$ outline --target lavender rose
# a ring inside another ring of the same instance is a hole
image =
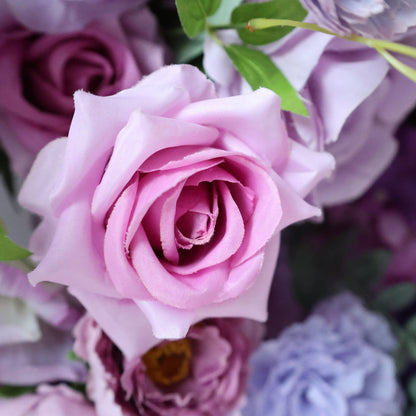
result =
[[[290,140],[287,136],[279,112],[280,98],[266,88],[240,97],[217,98],[212,83],[194,67],[185,65],[166,67],[148,76],[132,88],[110,97],[99,97],[81,92],[75,94],[75,113],[68,139],[55,140],[42,150],[22,189],[20,200],[23,205],[45,218],[30,249],[41,257],[40,265],[29,275],[32,282],[51,280],[67,285],[128,357],[138,350],[139,337],[130,337],[115,325],[114,317],[134,323],[134,316],[142,310],[151,322],[157,338],[183,338],[191,324],[207,317],[245,317],[261,320],[266,318],[267,297],[278,251],[280,230],[291,223],[318,214],[319,210],[304,202],[303,197],[332,169],[332,158],[324,153],[313,152]]]
[[[0,99],[0,136],[2,144],[11,157],[14,170],[20,175],[25,175],[39,150],[47,143],[55,138],[67,135],[74,109],[73,104],[73,93],[80,89],[100,95],[110,95],[137,83],[142,76],[162,66],[165,58],[165,50],[157,34],[156,20],[147,9],[143,8],[117,19],[95,22],[80,32],[52,35],[28,31],[15,23],[3,31],[0,46],[1,61],[0,68],[2,75],[0,82],[2,93]]]
[[[8,14],[30,29],[39,32],[60,33],[81,30],[90,22],[94,20],[98,20],[108,15],[116,15],[121,13],[138,5],[143,4],[146,0],[83,0],[79,1],[67,0],[33,0],[29,2],[22,0],[0,0],[0,8],[4,14]]]
[[[81,394],[70,389],[64,385],[52,386],[42,385],[38,387],[36,394],[28,394],[12,399],[0,399],[0,412],[2,415],[13,416],[66,416],[72,415],[87,416],[95,416],[95,412],[93,407]]]
[[[265,46],[264,50],[282,71],[303,98],[311,118],[286,112],[285,118],[290,137],[314,150],[324,150],[330,152],[336,160],[336,168],[332,177],[319,185],[315,195],[317,202],[325,206],[348,202],[357,198],[364,193],[391,162],[397,149],[394,134],[399,124],[413,107],[416,99],[416,85],[388,65],[377,52],[365,46],[319,33],[301,30],[295,30],[291,35],[280,41]],[[216,81],[220,94],[224,96],[238,94],[250,90],[249,86],[236,71],[223,50],[212,41],[207,41],[205,50],[204,65],[209,75]],[[228,33],[226,41],[232,42],[237,40]],[[407,39],[411,45],[416,39]]]
[[[408,30],[416,25],[416,3],[406,0],[366,0],[362,1],[350,0],[301,0],[306,9],[310,12],[312,19],[322,26],[336,33],[343,35],[350,35],[354,33],[366,37],[388,39],[393,40],[404,35]]]
[[[131,360],[127,360],[96,323],[87,315],[77,326],[77,340],[74,350],[89,363],[91,369],[87,387],[88,394],[94,400],[98,416],[112,415],[141,416],[164,415],[189,416],[193,415],[216,416],[228,415],[240,402],[244,393],[248,370],[248,357],[260,339],[262,326],[252,321],[233,319],[217,319],[205,321],[192,327],[186,338],[175,341],[163,341],[154,346],[141,356]]]
[[[303,323],[294,325],[285,330],[278,339],[266,341],[254,354],[252,358],[253,373],[249,381],[247,405],[243,413],[248,416],[293,416],[314,415],[337,416],[399,416],[403,414],[403,404],[402,395],[395,377],[395,366],[392,357],[375,347],[374,343],[368,344],[358,331],[355,335],[348,325],[333,325],[331,314],[322,313],[313,315]],[[344,311],[347,320],[352,310],[359,315],[359,309],[350,309]],[[367,312],[363,311],[361,318],[368,321]],[[358,316],[350,316],[351,322],[355,321]],[[342,297],[331,302],[343,301]]]
[[[19,270],[4,264],[0,264],[0,383],[19,385],[35,384],[41,382],[62,380],[81,381],[85,378],[85,368],[81,363],[68,360],[67,355],[72,348],[73,338],[71,331],[75,323],[79,317],[79,313],[69,305],[62,292],[62,288],[58,288],[54,285],[39,285],[35,288],[28,282],[26,274]]]

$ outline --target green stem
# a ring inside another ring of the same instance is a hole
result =
[[[375,47],[376,50],[395,68],[407,77],[416,83],[416,70],[413,68],[403,63],[388,52],[384,49],[383,48]]]

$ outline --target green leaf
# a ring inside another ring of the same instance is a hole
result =
[[[31,253],[18,245],[11,240],[9,238],[6,233],[4,226],[0,222],[0,261],[10,261],[22,259],[26,258],[31,255]]]
[[[416,406],[413,406],[407,410],[405,414],[405,416],[416,416]]]
[[[188,63],[197,58],[203,54],[203,49],[205,37],[205,33],[201,31],[195,38],[189,39],[183,32],[181,37],[180,35],[175,35],[175,42],[172,48],[174,55],[174,61],[179,64]]]
[[[406,333],[410,336],[414,337],[416,340],[416,315],[415,315],[409,319],[406,323],[405,328]]]
[[[208,18],[209,25],[224,24],[228,23],[231,19],[231,16],[233,9],[242,3],[242,0],[224,0],[214,14]]]
[[[247,23],[254,18],[283,19],[299,21],[303,21],[307,13],[306,11],[298,0],[273,0],[268,2],[256,3],[245,3],[233,10],[231,21],[235,24]],[[238,33],[243,42],[254,45],[261,45],[276,41],[280,39],[292,31],[295,28],[291,27],[280,26],[252,32],[246,28],[238,30]]]
[[[179,17],[185,33],[191,38],[195,37],[199,33],[204,30],[207,17],[213,15],[221,4],[221,0],[176,0],[176,5]]]
[[[4,386],[0,386],[0,397],[4,397],[13,398],[27,393],[31,393],[35,391],[35,386],[6,386],[2,385]]]
[[[290,111],[301,115],[308,116],[308,113],[302,101],[299,97],[296,91],[283,74],[275,65],[268,56],[258,50],[246,47],[241,45],[232,44],[223,46],[227,54],[239,72],[247,81],[253,90],[262,87],[268,88],[273,91],[281,97],[282,102],[281,106],[283,110]]]
[[[410,380],[407,385],[407,389],[409,397],[410,397],[414,404],[415,402],[416,404],[416,376],[413,376]]]
[[[385,274],[390,263],[391,258],[391,254],[388,250],[374,250],[367,252],[352,260],[347,264],[345,272],[347,286],[351,290],[361,295],[369,293],[378,282]]]
[[[401,310],[405,308],[409,305],[416,300],[416,285],[412,283],[400,283],[389,287],[385,289],[378,295],[373,304],[373,307],[381,311],[386,312],[396,312]]]

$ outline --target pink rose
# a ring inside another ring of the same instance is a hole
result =
[[[77,354],[88,362],[90,369],[87,391],[88,395],[95,403],[98,416],[116,415],[135,416],[169,415],[174,416],[225,416],[238,409],[245,393],[247,377],[249,371],[248,364],[250,355],[260,342],[263,331],[262,325],[254,321],[234,319],[210,319],[192,326],[186,338],[175,341],[163,341],[153,345],[150,349],[132,360],[127,360],[91,317],[85,316],[78,324],[76,330],[77,339],[74,349]]]
[[[313,152],[288,139],[279,111],[280,98],[266,88],[243,96],[217,99],[212,83],[193,66],[167,66],[147,77],[134,87],[110,97],[99,97],[82,92],[75,93],[75,112],[68,138],[51,142],[40,154],[22,190],[20,201],[27,208],[45,217],[33,240],[31,250],[43,259],[30,277],[32,284],[49,279],[67,285],[127,356],[136,353],[141,341],[133,317],[142,310],[151,322],[155,335],[161,338],[180,338],[185,336],[191,324],[207,317],[235,316],[266,320],[267,296],[278,252],[280,230],[289,224],[321,213],[302,199],[332,167],[334,161],[327,154]]]
[[[73,94],[76,90],[81,89],[100,95],[111,95],[125,88],[133,86],[142,76],[164,65],[165,51],[158,38],[155,19],[148,10],[143,8],[117,19],[92,24],[80,32],[56,35],[44,34],[29,31],[15,24],[3,31],[0,43],[0,68],[2,75],[0,82],[1,93],[0,100],[0,135],[2,144],[11,157],[14,170],[21,175],[25,175],[39,150],[47,143],[55,138],[67,135],[73,112]]]
[[[42,385],[38,387],[36,394],[26,394],[16,398],[10,399],[0,399],[0,415],[11,416],[66,416],[70,415],[89,416],[95,416],[95,412],[93,406],[88,402],[84,398],[81,394],[72,390],[64,385],[52,386],[46,385]]]

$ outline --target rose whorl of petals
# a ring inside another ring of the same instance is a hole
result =
[[[206,318],[231,316],[265,320],[268,292],[278,252],[280,230],[291,223],[319,214],[319,210],[303,200],[320,179],[330,173],[334,161],[329,155],[308,150],[288,138],[279,112],[280,98],[266,88],[240,97],[216,98],[213,83],[195,68],[187,65],[173,65],[161,69],[146,77],[134,87],[110,97],[99,97],[82,92],[75,93],[75,112],[68,139],[57,139],[42,150],[23,187],[20,197],[22,205],[45,218],[32,239],[31,249],[42,261],[29,278],[33,283],[50,280],[67,285],[124,353],[129,356],[139,349],[140,337],[120,330],[117,320],[126,321],[134,329],[134,314],[144,311],[158,338],[183,338],[190,325]]]
[[[368,312],[356,301],[357,308],[351,307],[343,311],[344,316],[334,319],[331,315],[335,305],[327,307],[323,304],[319,314],[312,314],[305,322],[293,325],[284,331],[279,338],[264,342],[252,357],[252,375],[248,382],[247,405],[243,412],[246,416],[298,416],[311,415],[340,416],[399,416],[403,414],[403,397],[395,377],[396,368],[392,357],[376,347],[376,343],[367,341],[366,328],[362,327],[362,332],[351,327],[351,322],[356,321],[361,310],[363,320],[368,323]],[[347,299],[342,296],[331,300],[336,303],[339,299],[342,306]],[[373,330],[379,329],[375,324]]]
[[[95,416],[96,414],[93,405],[86,400],[83,395],[69,388],[65,385],[50,386],[48,385],[40,385],[37,389],[36,393],[30,394],[25,394],[16,398],[0,398],[0,415],[11,416],[71,416],[75,415],[84,416]]]
[[[29,31],[15,23],[3,31],[0,43],[0,70],[2,74],[0,85],[2,93],[0,97],[0,138],[3,146],[10,156],[14,170],[21,176],[26,174],[38,151],[48,142],[59,137],[67,136],[74,109],[73,93],[80,89],[99,95],[110,95],[136,84],[143,75],[161,67],[165,62],[165,50],[158,36],[156,20],[147,8],[141,8],[125,15],[118,19],[114,18],[93,23],[81,31],[62,34],[44,34]]]
[[[404,35],[411,28],[416,27],[416,2],[407,0],[301,0],[306,9],[310,12],[310,17],[320,25],[336,33],[346,36],[353,34],[357,34],[365,37],[386,39],[393,40]]]
[[[91,317],[87,315],[77,325],[74,351],[89,364],[90,373],[87,385],[88,397],[94,401],[98,416],[114,415],[141,416],[169,415],[184,416],[226,416],[243,401],[248,373],[248,363],[250,355],[260,342],[263,326],[255,321],[240,319],[210,319],[192,326],[186,338],[180,340],[159,342],[141,355],[131,360],[127,360]]]
[[[71,332],[80,315],[68,302],[62,288],[55,285],[41,284],[35,287],[31,286],[25,273],[20,270],[8,265],[0,264],[0,384],[30,385],[42,382],[50,382],[64,380],[80,382],[85,380],[86,368],[79,362],[68,360],[68,354],[72,348],[74,339]]]

